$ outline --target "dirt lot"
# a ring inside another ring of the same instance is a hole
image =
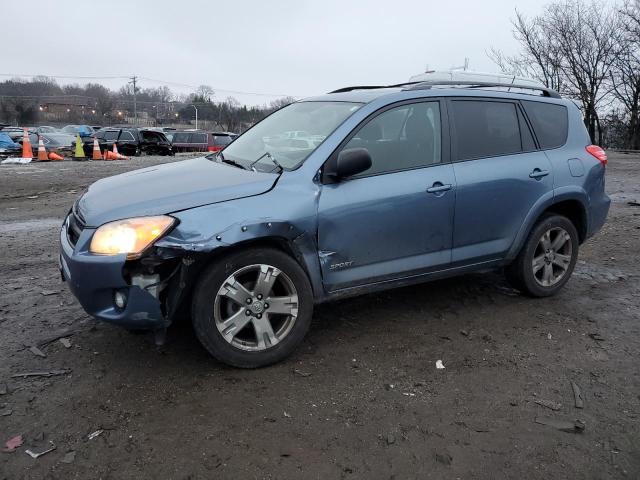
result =
[[[640,208],[626,202],[640,199],[640,157],[613,154],[608,169],[608,190],[614,201],[607,226],[583,247],[575,275],[559,297],[532,301],[509,289],[499,274],[476,275],[396,290],[322,306],[316,310],[313,327],[304,344],[286,363],[251,372],[227,368],[212,360],[197,342],[187,321],[171,328],[167,345],[159,351],[151,340],[92,320],[82,311],[57,274],[57,233],[64,215],[81,190],[98,178],[171,159],[147,157],[126,162],[55,163],[0,167],[0,449],[9,438],[22,434],[25,444],[12,453],[0,453],[0,479],[257,478],[488,478],[569,479],[640,478]],[[569,433],[535,422],[536,417],[585,422],[584,433]],[[57,340],[40,347],[45,359],[28,348],[67,328],[72,333],[70,349]],[[21,372],[68,370],[59,376],[13,378]],[[582,389],[584,409],[575,409],[571,381]],[[57,450],[33,460],[24,450],[43,451],[52,441]],[[442,360],[446,369],[436,369],[436,360]]]

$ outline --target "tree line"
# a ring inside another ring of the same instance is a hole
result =
[[[165,86],[154,88],[136,88],[134,101],[133,85],[128,84],[115,91],[97,83],[59,85],[52,77],[38,76],[28,80],[18,78],[0,82],[0,123],[24,126],[38,125],[55,117],[55,123],[84,123],[104,125],[123,123],[137,117],[140,123],[159,126],[175,124],[194,123],[194,105],[198,112],[198,120],[219,129],[238,132],[249,127],[276,109],[293,101],[291,97],[281,98],[260,106],[245,106],[232,96],[217,100],[214,89],[206,85],[199,86],[192,94],[178,94]],[[54,117],[50,114],[48,104],[58,106]]]
[[[520,46],[520,52],[514,55],[508,55],[497,49],[489,51],[489,57],[506,73],[537,79],[549,87],[574,100],[582,110],[585,125],[593,142],[611,148],[640,149],[640,0],[626,0],[622,3],[612,4],[600,1],[565,0],[547,4],[539,15],[529,18],[517,11],[512,23],[514,36]]]

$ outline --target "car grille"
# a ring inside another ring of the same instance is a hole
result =
[[[67,218],[66,226],[67,230],[67,237],[71,245],[75,247],[80,235],[85,227],[85,224],[79,215],[73,210],[72,210]]]

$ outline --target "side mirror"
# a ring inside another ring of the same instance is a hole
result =
[[[372,159],[367,149],[363,148],[354,148],[342,150],[338,156],[334,176],[338,179],[350,177],[368,170],[372,165]]]

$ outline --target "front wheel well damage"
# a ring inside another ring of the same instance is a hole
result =
[[[272,248],[283,252],[298,262],[308,276],[310,276],[300,251],[293,245],[293,241],[280,237],[264,237],[244,241],[228,246],[220,247],[208,252],[181,251],[174,248],[170,250],[158,249],[151,255],[134,262],[129,262],[128,271],[139,275],[143,274],[150,275],[160,274],[159,288],[156,296],[169,323],[183,316],[187,316],[195,286],[207,267],[225,257],[242,249],[253,248]],[[131,283],[134,276],[130,272],[128,281]]]
[[[309,274],[301,252],[294,246],[293,241],[282,237],[273,236],[271,237],[264,237],[246,240],[232,245],[216,249],[206,254],[200,255],[196,262],[198,265],[198,272],[197,276],[198,278],[204,269],[213,263],[239,250],[245,250],[249,248],[270,248],[281,251],[289,256],[298,262],[308,276]]]

